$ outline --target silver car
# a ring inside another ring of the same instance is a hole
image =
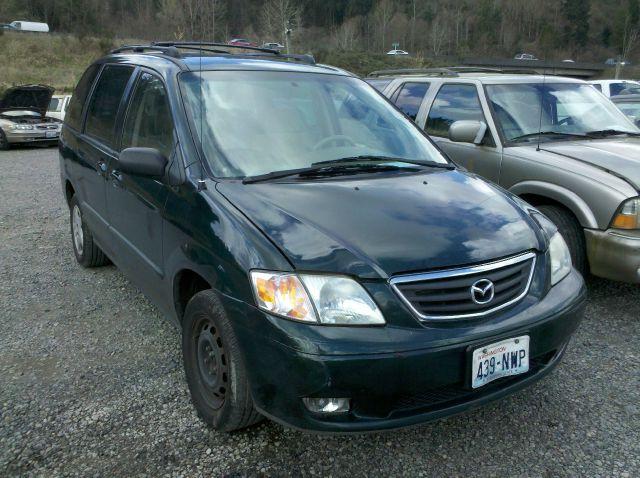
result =
[[[8,149],[12,144],[27,143],[39,143],[56,144],[59,138],[62,122],[61,120],[47,115],[47,110],[53,94],[53,89],[43,85],[25,85],[8,88],[0,99],[0,149]]]
[[[436,69],[402,75],[400,71],[374,72],[369,79],[406,114],[425,130],[456,163],[496,183],[538,208],[554,221],[570,248],[575,266],[584,273],[590,270],[596,276],[640,284],[640,130],[606,98],[585,82],[567,78],[485,72],[472,72],[468,69],[452,70]],[[381,88],[381,80],[391,80]]]

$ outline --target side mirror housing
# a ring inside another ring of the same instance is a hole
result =
[[[119,165],[118,169],[124,173],[139,176],[159,178],[165,175],[165,171],[168,160],[161,152],[154,148],[132,147],[124,149],[120,154],[118,161]]]
[[[472,143],[477,145],[481,144],[488,128],[484,121],[460,120],[455,122],[450,126],[448,134],[450,140],[454,142],[468,143]]]

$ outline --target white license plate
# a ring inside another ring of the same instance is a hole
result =
[[[49,132],[45,132],[45,137],[48,138],[57,138],[58,136],[58,132],[56,131],[47,131]]]
[[[472,370],[471,369],[472,388],[476,388],[481,387],[499,378],[526,373],[529,369],[529,336],[525,335],[484,346],[473,351]]]

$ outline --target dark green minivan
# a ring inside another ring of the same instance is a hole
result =
[[[555,226],[535,209],[497,187],[456,167],[414,124],[364,81],[342,70],[314,63],[312,58],[256,48],[235,49],[226,44],[158,43],[118,49],[89,67],[78,84],[66,116],[59,147],[62,185],[70,210],[72,246],[78,262],[87,268],[113,262],[181,330],[185,370],[193,402],[201,418],[216,429],[228,431],[251,425],[265,416],[293,427],[319,431],[349,432],[402,427],[457,413],[522,389],[547,374],[558,364],[584,313],[585,287]]]

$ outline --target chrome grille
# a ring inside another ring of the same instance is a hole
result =
[[[536,255],[531,252],[495,262],[463,268],[393,277],[390,282],[393,288],[417,316],[423,320],[438,319],[460,319],[484,316],[514,304],[523,298],[528,292],[535,266]],[[480,292],[488,287],[489,283],[493,284],[484,295]],[[471,290],[475,284],[480,291]],[[490,294],[492,300],[487,300]]]

